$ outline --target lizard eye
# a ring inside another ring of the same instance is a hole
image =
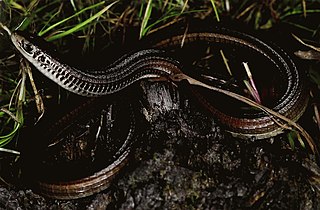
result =
[[[33,50],[33,46],[29,43],[22,42],[22,47],[27,53],[31,54]]]

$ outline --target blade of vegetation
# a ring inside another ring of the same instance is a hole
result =
[[[182,14],[186,9],[186,8],[188,5],[188,0],[186,0],[183,5],[181,12]]]
[[[0,27],[4,29],[8,34],[10,37],[11,35],[11,31],[7,28],[9,27],[7,27],[0,22]]]
[[[216,18],[219,23],[220,21],[220,19],[218,11],[216,7],[215,2],[214,0],[210,0],[213,7]]]
[[[255,84],[251,71],[247,62],[242,62],[243,65],[246,71],[247,75],[249,79],[249,82],[245,80],[244,81],[244,82],[250,93],[254,98],[255,99],[257,103],[261,104],[261,98]]]
[[[243,81],[244,83],[249,92],[254,99],[257,103],[261,104],[261,100],[259,96],[256,92],[252,86],[249,82],[250,81],[244,80]]]
[[[299,10],[294,10],[283,14],[280,18],[280,20],[283,20],[289,16],[298,15],[305,14],[303,13],[309,14],[316,13],[320,13],[320,9],[306,9],[305,11],[301,11],[301,9]]]
[[[178,21],[178,18],[181,14],[182,13],[172,13],[174,14],[166,15],[162,18],[159,19],[153,23],[148,25],[145,30],[148,34],[158,31],[160,29],[164,28],[169,25],[171,25]],[[205,11],[203,10],[194,10],[192,11],[187,11],[182,14],[186,14],[189,14],[199,12]],[[164,22],[169,19],[174,18],[175,16],[175,19],[171,21],[166,24],[156,27],[155,26],[159,25],[159,24]],[[151,29],[155,27],[156,28],[152,30]]]
[[[287,135],[290,146],[294,151],[295,147],[295,141],[298,141],[300,145],[304,148],[305,148],[305,145],[302,139],[300,134],[299,133],[295,131],[292,131],[287,134],[289,135]]]
[[[308,44],[303,41],[298,37],[296,35],[292,34],[293,37],[299,42],[305,46],[306,46],[316,51],[320,52],[320,47],[316,47],[312,45]]]
[[[290,146],[293,151],[295,148],[294,137],[294,135],[295,137],[294,132],[289,132],[287,136],[289,143]]]
[[[11,7],[17,10],[19,10],[24,13],[26,13],[26,8],[21,5],[18,3],[14,1],[10,1],[10,3]]]
[[[2,147],[9,143],[15,136],[19,129],[23,124],[24,120],[23,111],[23,104],[25,100],[25,94],[26,90],[25,86],[26,76],[26,71],[24,71],[24,68],[22,63],[21,66],[22,71],[21,75],[22,75],[17,87],[15,107],[14,109],[15,111],[15,116],[14,118],[9,116],[7,123],[9,125],[13,119],[13,127],[10,133],[5,135],[0,136],[0,147]],[[9,105],[9,110],[11,109]]]
[[[25,29],[34,21],[34,16],[35,18],[36,13],[33,12],[38,5],[39,4],[39,0],[32,0],[34,1],[30,1],[29,5],[26,7],[22,7],[20,4],[20,10],[23,10],[24,15],[24,19],[23,20],[16,29],[24,30]]]
[[[74,0],[70,0],[70,2],[74,10],[74,11],[78,11],[77,10]]]
[[[152,11],[152,0],[149,0],[144,13],[144,16],[141,23],[140,34],[140,38],[142,38],[147,32],[147,25],[151,15]]]
[[[223,60],[224,64],[225,65],[230,76],[232,76],[232,72],[229,65],[228,60],[224,54],[223,50],[220,50],[220,54]]]
[[[68,30],[61,33],[56,34],[48,38],[47,41],[51,41],[62,38],[63,37],[71,34],[76,32],[86,26],[94,20],[98,18],[107,11],[114,5],[119,1],[116,1],[110,4],[100,11],[86,20],[80,23]]]
[[[106,1],[102,1],[102,2],[95,4],[85,8],[74,14],[56,23],[45,29],[40,31],[38,34],[38,36],[42,36],[51,30],[64,23],[73,18],[78,16],[82,13],[88,10],[90,10],[99,6],[103,5],[105,2]],[[111,6],[115,3],[114,1]],[[108,9],[110,8],[109,6]]]
[[[8,128],[12,126],[11,130],[8,134],[2,135],[0,137],[0,147],[2,147],[9,143],[15,136],[21,126],[22,126],[24,118],[23,117],[23,111],[22,107],[25,100],[25,83],[26,75],[24,71],[22,71],[22,76],[16,88],[17,91],[16,98],[15,108],[10,108],[10,104],[8,109],[2,107],[0,110],[0,116],[3,117],[8,116],[8,118],[5,124]],[[11,33],[11,32],[6,26],[1,23],[0,22],[0,27],[4,29],[8,34],[10,37]]]
[[[1,114],[0,116],[4,116],[2,115],[6,114],[16,122],[19,122],[19,119],[9,110],[3,107],[1,109],[0,107],[0,112],[4,114]]]
[[[318,127],[318,128],[320,132],[320,116],[318,106],[315,104],[313,105],[314,109],[315,117]]]
[[[19,157],[20,153],[21,152],[14,150],[4,148],[0,148],[0,152],[11,153],[9,154],[18,155]]]
[[[240,19],[240,18],[248,13],[256,7],[257,3],[254,3],[252,4],[246,8],[239,14],[236,16],[236,19]]]
[[[35,99],[37,110],[40,115],[38,118],[38,122],[40,120],[44,113],[44,104],[42,99],[35,84],[31,70],[31,68],[28,62],[25,62],[25,68],[27,72],[32,88],[34,93]]]
[[[306,10],[306,1],[304,0],[302,0],[303,14],[305,18],[307,13]]]

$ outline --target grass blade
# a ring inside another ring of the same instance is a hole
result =
[[[216,9],[215,1],[214,0],[210,0],[212,4],[215,14],[217,21],[220,22],[220,20],[217,8]]]
[[[104,1],[98,3],[85,8],[74,14],[56,23],[52,25],[46,29],[45,30],[41,30],[38,34],[38,36],[42,36],[46,33],[60,25],[73,18],[88,10],[89,10],[102,5],[106,2]]]
[[[149,0],[147,6],[145,10],[144,16],[142,20],[140,31],[140,38],[141,38],[145,35],[148,30],[145,28],[147,28],[147,24],[151,15],[152,9],[152,0]]]
[[[68,30],[50,37],[46,40],[48,41],[52,41],[63,37],[73,33],[81,29],[90,23],[94,20],[98,18],[104,13],[109,10],[112,6],[118,2],[119,1],[115,1],[107,6],[105,8],[101,10],[97,13],[86,20],[78,24],[72,28]]]

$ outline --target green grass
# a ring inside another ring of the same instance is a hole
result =
[[[23,109],[23,105],[25,101],[26,89],[26,72],[22,71],[21,75],[22,75],[17,85],[15,90],[12,95],[12,97],[9,104],[3,105],[2,106],[0,110],[0,115],[1,121],[4,121],[2,129],[0,131],[1,135],[0,136],[0,147],[2,147],[9,143],[16,135],[23,124],[24,120]],[[9,131],[11,126],[11,131],[6,134],[3,133],[6,133],[8,129]]]
[[[73,18],[78,17],[79,17],[80,14],[88,10],[90,10],[103,5],[106,3],[103,1],[98,3],[87,7],[64,19],[47,27],[50,23],[50,22],[55,15],[58,14],[59,11],[54,14],[44,26],[38,33],[38,36],[42,36],[47,33],[51,30],[55,29],[56,30],[60,30],[56,28],[62,24],[68,24],[67,21]],[[79,28],[83,27],[88,24],[88,22],[84,24],[85,21],[81,21],[83,22],[79,23],[77,28],[79,29]],[[63,36],[59,35],[61,36],[53,36],[54,38],[51,37],[51,39],[47,41],[51,41],[55,39],[62,38]],[[73,30],[70,32],[65,34],[68,35],[76,31],[77,30]],[[71,28],[75,28],[75,25],[74,27]],[[107,7],[108,9],[110,8],[108,7]]]

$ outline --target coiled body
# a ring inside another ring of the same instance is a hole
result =
[[[21,53],[28,60],[42,73],[62,87],[74,93],[86,96],[99,96],[111,94],[120,91],[134,83],[143,79],[150,79],[164,77],[169,77],[183,72],[178,62],[166,56],[163,51],[151,49],[139,51],[122,57],[106,68],[95,71],[91,71],[81,70],[60,62],[59,59],[53,57],[34,43],[32,41],[32,37],[29,39],[18,33],[12,33],[11,39],[15,46]],[[309,98],[296,66],[289,56],[280,49],[276,49],[249,35],[224,29],[220,29],[210,33],[193,33],[175,36],[163,40],[154,45],[153,48],[159,48],[163,49],[175,47],[180,47],[181,45],[193,42],[202,41],[210,43],[229,44],[248,49],[266,58],[279,72],[285,80],[285,88],[283,94],[272,109],[289,118],[295,121],[302,115],[307,105],[308,99]],[[90,195],[106,188],[114,175],[118,173],[128,160],[128,155],[131,148],[129,145],[120,157],[116,158],[113,164],[89,177],[77,180],[73,182],[57,183],[40,183],[40,187],[46,196],[61,199],[72,199]],[[196,91],[192,91],[191,97],[196,97],[206,108],[212,112],[225,127],[235,136],[243,138],[266,138],[274,136],[282,132],[283,128],[279,127],[273,118],[262,112],[249,117],[243,115],[242,117],[229,115],[211,105],[203,96]],[[132,132],[130,129],[126,143],[132,139]]]

